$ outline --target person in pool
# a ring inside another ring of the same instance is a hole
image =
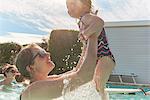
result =
[[[70,91],[71,91],[80,86],[84,84],[93,80],[93,77],[96,64],[96,45],[92,45],[97,43],[95,42],[98,42],[94,39],[98,36],[94,35],[88,39],[87,46],[84,46],[85,51],[83,51],[79,60],[76,68],[70,71],[60,75],[56,75],[48,76],[49,72],[50,72],[54,69],[55,65],[51,60],[50,53],[46,52],[46,51],[36,44],[31,44],[26,47],[23,48],[18,54],[16,58],[16,66],[21,74],[21,75],[30,80],[30,84],[28,86],[22,93],[20,97],[21,100],[50,100],[62,96],[62,91],[64,87],[64,85],[67,81],[65,80],[68,80],[70,84]]]
[[[68,13],[70,16],[79,20],[78,24],[79,28],[79,38],[85,45],[86,43],[88,38],[89,38],[94,34],[98,37],[94,39],[98,41],[94,44],[92,45],[95,45],[97,49],[97,61],[96,68],[94,76],[94,78],[96,85],[97,90],[98,90],[102,100],[108,100],[109,98],[106,91],[105,92],[105,87],[106,83],[108,80],[111,73],[115,66],[115,60],[113,55],[109,47],[105,31],[104,26],[104,21],[100,17],[96,15],[98,11],[94,12],[92,10],[92,0],[66,0],[67,10],[68,8]],[[92,48],[91,49],[92,51]]]
[[[1,74],[5,75],[4,76],[4,80],[0,82],[0,85],[11,85],[12,81],[15,80],[15,76],[18,75],[19,75],[18,71],[15,65],[6,64],[2,69]]]

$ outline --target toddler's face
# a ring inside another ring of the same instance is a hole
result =
[[[80,0],[67,0],[66,3],[68,11],[68,13],[71,17],[78,18],[80,17],[83,10],[83,5]]]

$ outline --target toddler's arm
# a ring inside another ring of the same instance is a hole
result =
[[[97,34],[97,37],[102,30],[104,25],[104,21],[100,18],[98,16],[91,14],[89,14],[85,16],[80,20],[84,23],[83,26],[84,24],[84,28],[83,35],[84,37],[87,41],[88,37],[89,37],[93,34]]]

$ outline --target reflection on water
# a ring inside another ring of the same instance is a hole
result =
[[[24,88],[25,87],[21,84],[19,84],[14,81],[13,81],[11,85],[6,85],[8,86],[2,85],[0,87],[0,100],[19,100],[19,97],[21,93]]]
[[[150,96],[140,95],[129,95],[117,94],[114,94],[110,95],[110,100],[150,100]]]
[[[63,89],[62,94],[63,96],[53,100],[99,100],[100,96],[97,92],[95,88],[95,84],[93,82],[89,82],[83,85],[78,88],[77,88],[73,91],[70,92],[69,85],[70,85],[68,80],[67,82],[67,78],[65,81],[64,79],[64,91]],[[14,81],[11,86],[0,86],[0,100],[19,100],[19,97],[22,91],[25,87],[21,84],[19,84]],[[150,96],[146,96],[142,94],[133,95],[125,94],[110,94],[109,97],[110,95],[110,100],[150,100]]]

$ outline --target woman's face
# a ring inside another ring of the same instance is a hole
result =
[[[50,53],[47,52],[43,49],[39,47],[40,48],[36,48],[32,50],[33,54],[33,59],[32,59],[34,63],[33,66],[34,66],[34,70],[36,70],[36,72],[40,73],[47,74],[51,71],[52,71],[55,66],[55,65],[51,60]]]
[[[78,18],[81,16],[83,9],[83,5],[80,0],[67,0],[66,3],[68,11],[68,13],[71,17]]]
[[[11,78],[15,77],[18,73],[18,72],[17,68],[14,67],[5,72],[5,74],[7,78]]]

